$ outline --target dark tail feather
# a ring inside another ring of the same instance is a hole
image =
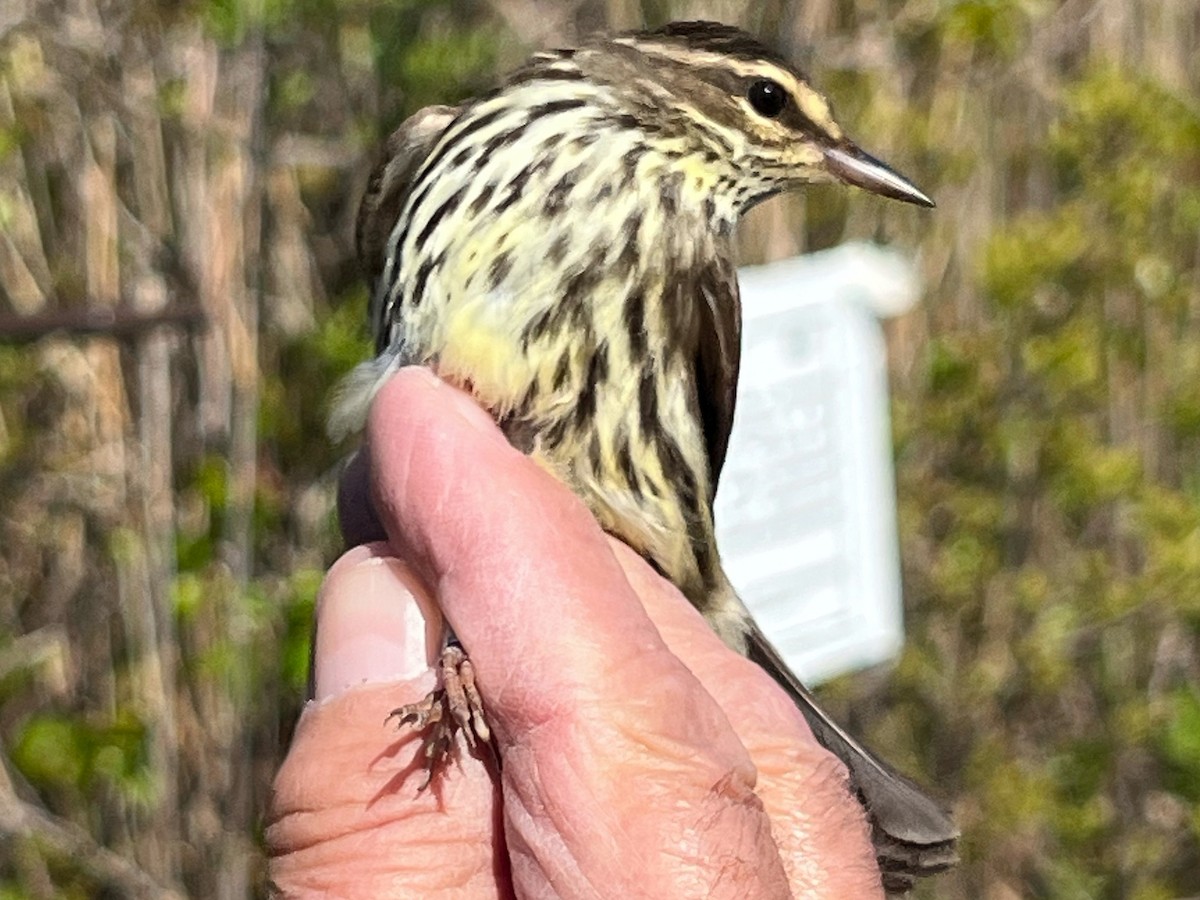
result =
[[[922,789],[885,765],[828,716],[754,624],[748,633],[748,656],[764,668],[794,699],[819,742],[843,761],[849,770],[853,789],[867,812],[873,829],[873,839],[885,886],[890,891],[908,891],[915,878],[943,871],[957,863],[956,844],[960,831],[946,812]]]

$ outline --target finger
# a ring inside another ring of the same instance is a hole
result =
[[[727,648],[690,604],[628,547],[613,540],[614,552],[664,639],[724,709],[759,770],[757,791],[767,809],[793,893],[798,898],[882,897],[880,877],[863,809],[849,791],[846,769],[834,755],[818,744],[796,705],[761,668]]]
[[[464,395],[424,373],[405,369],[385,386],[374,403],[368,426],[377,510],[393,545],[399,547],[430,585],[471,656],[502,751],[506,825],[516,890],[531,895],[587,895],[597,883],[612,885],[613,896],[675,896],[686,882],[689,896],[786,896],[785,877],[753,786],[754,770],[724,713],[660,639],[588,509],[559,482],[509,446],[488,416]]]
[[[509,445],[489,417],[462,393],[419,369],[402,371],[385,386],[374,403],[368,426],[377,510],[392,542],[430,586],[459,637],[474,656],[477,676],[488,689],[489,706],[503,725],[527,731],[560,712],[562,703],[589,704],[608,699],[613,678],[620,689],[624,670],[647,658],[689,689],[692,677],[667,651],[608,546],[607,539],[585,506],[556,480]],[[712,728],[717,732],[728,725],[714,705]]]
[[[495,822],[500,801],[483,763],[464,755],[452,779],[439,782],[440,792],[399,788],[405,774],[421,767],[419,735],[399,735],[383,722],[388,710],[399,704],[420,699],[435,683],[427,661],[431,647],[440,646],[441,619],[417,578],[382,545],[358,547],[343,556],[330,571],[319,597],[314,680],[317,698],[302,713],[290,750],[275,780],[266,836],[270,855],[270,874],[282,897],[464,897],[470,900],[508,896]]]

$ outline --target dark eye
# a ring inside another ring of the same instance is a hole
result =
[[[767,118],[775,118],[780,114],[787,104],[788,96],[782,85],[772,80],[763,79],[753,82],[748,89],[747,98],[756,112]]]

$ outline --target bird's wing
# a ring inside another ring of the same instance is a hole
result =
[[[697,398],[710,462],[710,503],[714,496],[725,458],[733,422],[740,361],[741,337],[741,306],[735,271],[730,261],[723,260],[705,267],[698,282],[700,324],[695,370]]]
[[[359,262],[371,292],[370,322],[375,334],[379,355],[357,366],[338,386],[327,427],[330,437],[337,441],[363,427],[371,401],[381,386],[404,360],[399,347],[387,348],[391,311],[386,308],[384,292],[378,283],[385,266],[388,243],[402,209],[411,181],[439,138],[460,111],[459,107],[429,106],[410,116],[389,136],[368,181],[356,220],[356,246]]]
[[[767,639],[754,621],[750,619],[747,633],[748,657],[763,667],[791,696],[804,716],[817,740],[845,763],[850,775],[851,788],[861,801],[869,816],[876,853],[884,873],[884,884],[887,891],[906,892],[912,887],[913,879],[946,870],[958,862],[957,843],[960,833],[952,818],[925,790],[892,770],[841,727],[825,712]]]
[[[398,217],[411,180],[439,137],[458,114],[461,107],[431,106],[420,110],[402,122],[387,139],[380,159],[370,175],[356,221],[356,244],[359,261],[369,285],[373,291],[384,267],[387,244]]]

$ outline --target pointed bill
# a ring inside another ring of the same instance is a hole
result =
[[[904,177],[884,163],[868,154],[853,144],[823,148],[827,171],[843,182],[882,196],[931,208],[935,206],[935,202]]]

